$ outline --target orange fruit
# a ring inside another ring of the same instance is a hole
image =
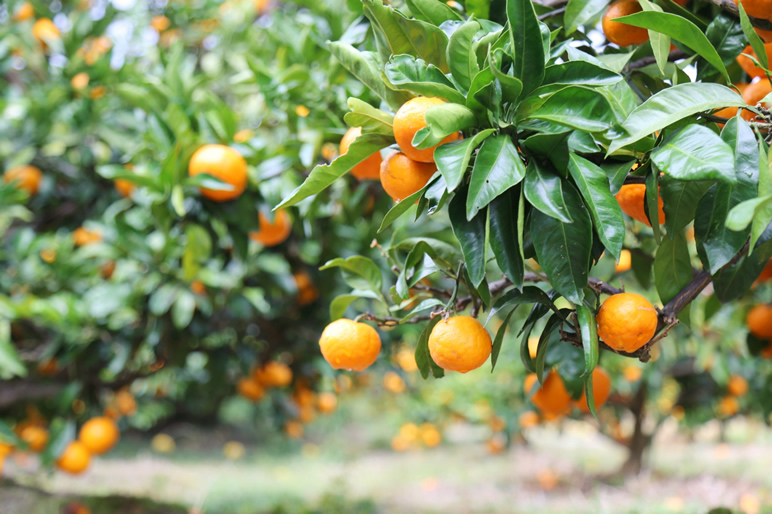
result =
[[[602,28],[607,40],[621,47],[633,45],[641,45],[649,40],[649,35],[647,30],[642,28],[636,27],[619,22],[611,21],[617,18],[641,12],[642,9],[637,0],[618,0],[611,4],[602,17]]]
[[[286,211],[281,209],[275,212],[273,223],[261,211],[259,214],[259,231],[254,231],[249,233],[249,238],[268,247],[276,246],[284,242],[290,235],[292,227],[290,217]]]
[[[376,152],[350,170],[351,172],[358,180],[375,180],[379,179],[382,160],[380,152]],[[361,127],[352,127],[345,133],[340,142],[340,146],[339,155],[344,155],[348,150],[351,144],[361,135],[362,131]]]
[[[34,24],[32,28],[32,35],[45,49],[49,41],[61,39],[61,33],[57,26],[49,18],[39,18]]]
[[[743,100],[750,106],[755,106],[770,93],[772,93],[772,86],[766,78],[765,78],[748,86],[743,93]],[[755,113],[749,110],[743,110],[741,116],[746,120],[750,121],[757,117]],[[763,105],[768,108],[772,107],[769,103]]]
[[[202,295],[206,294],[206,288],[204,284],[200,281],[199,280],[195,280],[191,282],[190,288],[193,293],[198,295]]]
[[[14,449],[14,446],[10,444],[0,441],[0,461],[1,461],[6,457],[12,453]]]
[[[431,356],[435,363],[445,370],[466,373],[481,366],[488,358],[492,349],[492,341],[489,333],[476,318],[462,315],[448,318],[437,323],[432,330],[428,340],[428,345]]]
[[[89,93],[89,98],[90,98],[95,100],[103,97],[106,93],[106,89],[105,87],[100,85],[101,86],[97,86],[93,87]]]
[[[113,420],[107,417],[95,417],[87,421],[81,428],[78,439],[92,455],[101,455],[112,449],[119,439],[120,435],[117,425]]]
[[[436,447],[440,444],[442,440],[442,436],[439,430],[431,423],[423,423],[419,428],[419,436],[424,445],[430,448]]]
[[[597,315],[598,334],[605,343],[617,350],[628,352],[633,352],[648,342],[655,334],[658,322],[657,312],[650,302],[642,296],[634,293],[622,293],[608,297],[603,303]]]
[[[395,151],[386,157],[381,164],[380,171],[380,179],[382,187],[391,198],[397,202],[422,189],[437,170],[436,166],[432,163],[424,163],[413,160],[403,153]]]
[[[24,165],[13,168],[5,172],[3,176],[4,182],[8,183],[15,182],[18,188],[26,191],[28,195],[33,196],[38,192],[40,183],[42,179],[42,173],[39,168],[31,165]]]
[[[408,372],[414,372],[418,370],[417,364],[415,360],[415,356],[414,351],[408,348],[401,348],[398,352],[395,358],[397,363],[403,371]]]
[[[159,32],[162,32],[170,27],[170,20],[166,17],[162,15],[157,15],[152,18],[150,22],[150,26]]]
[[[36,369],[38,374],[42,376],[52,376],[56,374],[59,370],[59,363],[55,358],[51,358],[39,364]]]
[[[718,414],[722,417],[731,417],[739,412],[739,403],[736,397],[732,396],[727,396],[720,399],[717,408]]]
[[[256,402],[262,399],[265,393],[262,386],[251,378],[245,377],[239,380],[237,384],[237,391],[242,396],[253,402]]]
[[[317,406],[318,410],[322,413],[331,413],[336,409],[337,405],[337,397],[334,393],[330,392],[320,392],[317,397]]]
[[[739,397],[740,396],[744,396],[747,392],[749,387],[747,381],[742,376],[736,375],[732,375],[729,380],[727,385],[727,389],[730,395]]]
[[[29,2],[25,2],[20,5],[12,17],[15,22],[20,22],[28,20],[33,18],[35,14],[34,7]]]
[[[301,271],[294,274],[293,275],[298,293],[297,298],[298,304],[302,306],[312,303],[318,298],[319,292],[313,283],[308,273],[304,271]]]
[[[285,424],[284,429],[285,433],[291,438],[295,439],[299,439],[303,437],[304,431],[303,427],[301,423],[297,421],[290,421]]]
[[[76,246],[84,246],[96,243],[101,242],[103,238],[101,233],[97,231],[91,231],[83,227],[80,227],[73,232],[73,236],[74,242]]]
[[[539,421],[539,416],[536,412],[532,411],[525,411],[520,415],[518,419],[518,423],[521,429],[526,429],[538,425]]]
[[[85,89],[88,85],[90,81],[90,78],[88,74],[84,72],[82,72],[75,75],[71,80],[71,86],[75,89]]]
[[[389,371],[384,374],[383,379],[383,384],[385,389],[391,392],[396,394],[400,394],[404,392],[406,388],[406,385],[403,379],[396,373],[392,371]]]
[[[752,78],[760,78],[765,79],[765,74],[762,68],[758,66],[748,57],[741,54],[745,54],[756,57],[756,54],[751,46],[749,44],[737,58],[737,61],[745,72]],[[768,58],[772,61],[772,43],[767,43],[765,46]]]
[[[460,139],[460,133],[455,133],[448,136],[435,146],[421,150],[415,148],[412,144],[413,138],[418,131],[427,126],[425,114],[431,107],[446,104],[444,99],[430,97],[416,97],[404,103],[395,114],[393,122],[393,131],[396,141],[403,153],[407,155],[412,160],[425,163],[434,163],[434,151],[437,146]]]
[[[254,132],[250,129],[242,129],[234,134],[234,141],[238,143],[245,143],[251,139],[254,135]]]
[[[505,435],[501,433],[496,433],[488,440],[487,445],[489,453],[494,454],[500,453],[505,450],[507,441],[507,439]]]
[[[634,365],[627,365],[623,370],[623,375],[625,379],[629,382],[635,382],[639,380],[642,376],[643,372],[641,368]]]
[[[76,440],[69,443],[69,444],[56,462],[57,467],[63,471],[73,474],[78,474],[83,472],[88,467],[90,459],[90,453],[84,444]]]
[[[116,393],[115,401],[117,408],[120,414],[126,416],[130,416],[136,413],[137,407],[136,401],[133,395],[128,391],[126,390],[122,390]]]
[[[531,359],[535,359],[538,353],[538,349],[539,339],[538,337],[530,337],[528,340],[528,345],[529,355]]]
[[[593,371],[593,395],[596,411],[606,403],[610,394],[612,383],[609,374],[603,369],[597,366]],[[589,413],[590,411],[587,404],[587,398],[583,389],[581,396],[576,404],[577,406],[582,412]]]
[[[27,425],[19,433],[19,437],[26,443],[27,443],[31,451],[38,453],[44,450],[49,440],[49,435],[47,430],[42,427],[34,425]]]
[[[746,12],[749,16],[761,19],[766,19],[772,21],[772,0],[742,0],[742,5]],[[739,5],[738,0],[734,0],[735,5]]]
[[[302,408],[311,408],[316,401],[316,397],[315,393],[302,382],[296,387],[296,389],[293,394],[293,399],[298,406]]]
[[[395,435],[391,440],[390,444],[392,449],[397,452],[402,452],[407,450],[410,446],[410,442],[405,440],[405,439],[398,435]]]
[[[646,188],[645,184],[629,184],[623,186],[615,196],[623,212],[632,218],[648,226],[651,226],[644,209],[645,202]],[[658,199],[658,208],[659,224],[665,224],[665,214],[663,210],[663,202],[661,196]]]
[[[502,431],[506,428],[506,424],[505,420],[497,416],[492,416],[489,420],[489,425],[491,429],[495,432]]]
[[[245,191],[247,184],[247,163],[241,154],[235,150],[227,146],[219,144],[209,144],[201,147],[191,157],[188,169],[189,176],[193,177],[202,173],[208,174],[232,186],[233,190],[216,190],[204,188],[200,188],[202,195],[214,201],[221,202],[231,200],[238,197]]]
[[[751,334],[760,339],[772,339],[772,305],[767,305],[761,304],[754,307],[749,311],[746,317],[746,323]]]
[[[615,265],[615,273],[622,273],[629,270],[631,267],[631,253],[629,250],[623,249],[620,254],[619,261]]]
[[[381,341],[376,329],[366,324],[357,322],[347,319],[339,319],[327,325],[320,338],[319,343],[323,358],[335,369],[344,369],[362,371],[375,362],[381,349]]]
[[[280,361],[271,361],[266,363],[261,367],[255,370],[253,377],[257,383],[264,387],[283,387],[288,385],[292,382],[293,374],[289,366]]]
[[[770,259],[762,271],[759,275],[754,283],[754,286],[772,279],[772,259]]]
[[[566,390],[562,379],[558,373],[551,369],[540,388],[538,385],[538,379],[535,373],[529,374],[526,378],[524,384],[524,390],[527,398],[530,394],[530,399],[534,406],[541,412],[546,415],[555,416],[559,416],[565,413],[571,405],[571,398]],[[535,387],[537,388],[536,392],[531,395],[531,390]]]
[[[728,107],[713,113],[717,116],[729,119],[733,118],[736,114],[738,110],[738,107]],[[735,83],[734,85],[742,95],[750,84],[746,83]],[[719,124],[719,126],[723,126],[723,124]]]
[[[114,184],[116,191],[118,191],[121,196],[126,197],[130,197],[136,187],[134,183],[128,180],[124,179],[116,179]]]

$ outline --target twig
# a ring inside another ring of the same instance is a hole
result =
[[[566,10],[566,6],[563,6],[538,16],[538,20],[541,21],[557,16],[564,13]]]
[[[640,68],[656,63],[656,58],[653,56],[647,56],[627,64],[624,69],[628,71]],[[675,50],[670,52],[668,56],[668,62],[673,62],[690,57],[691,55],[681,50]]]

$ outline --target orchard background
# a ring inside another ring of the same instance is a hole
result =
[[[9,0],[0,5],[0,437],[0,512],[237,512],[704,511],[722,508],[756,514],[772,507],[772,485],[766,467],[772,455],[772,156],[769,151],[772,97],[772,6],[766,0],[619,0],[557,0],[253,1]]]

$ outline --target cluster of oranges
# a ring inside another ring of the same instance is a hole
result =
[[[749,386],[745,378],[739,375],[732,375],[727,383],[727,395],[721,398],[718,403],[717,408],[718,414],[724,418],[730,417],[738,413],[740,408],[738,399],[743,396],[748,392]]]
[[[772,356],[772,305],[764,304],[760,304],[753,307],[746,316],[746,323],[751,334],[759,339],[769,341],[769,346],[763,351],[762,355],[766,357]]]
[[[265,395],[266,389],[286,387],[291,384],[293,377],[293,373],[289,366],[282,362],[278,361],[269,361],[262,366],[254,370],[249,376],[241,378],[237,384],[237,390],[239,394],[253,402],[259,402]]]
[[[742,95],[744,101],[749,105],[754,106],[761,102],[764,98],[772,92],[772,86],[767,78],[763,69],[755,64],[751,58],[758,57],[752,47],[748,45],[740,56],[737,57],[737,61],[750,78],[751,82],[743,82],[735,83],[734,86]],[[716,116],[727,118],[731,118],[735,116],[738,110],[738,107],[729,107],[716,112]],[[745,109],[740,116],[749,121],[753,120],[757,114]],[[772,41],[764,45],[768,59],[772,60]],[[770,104],[762,104],[767,108],[772,107]]]
[[[536,384],[538,380],[536,374],[529,374],[526,378],[524,384],[524,392],[544,420],[551,421],[559,419],[570,412],[571,407],[574,406],[585,414],[590,412],[584,390],[578,400],[573,401],[566,389],[563,380],[555,370],[551,370],[547,375],[541,385]],[[609,398],[612,384],[609,374],[602,368],[596,367],[593,373],[593,390],[594,404],[596,410],[603,406]],[[533,414],[521,414],[520,424],[521,428],[527,428],[537,423],[541,419]]]
[[[403,424],[396,435],[391,439],[391,446],[394,451],[400,452],[423,447],[428,448],[433,448],[439,446],[442,441],[442,434],[438,428],[432,423],[427,422],[420,425],[413,423]]]

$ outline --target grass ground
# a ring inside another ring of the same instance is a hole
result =
[[[349,426],[352,436],[336,438],[332,441],[250,448],[244,458],[233,462],[223,458],[219,441],[228,434],[204,433],[181,426],[174,435],[180,443],[175,453],[162,455],[150,452],[147,441],[128,439],[112,457],[97,460],[85,477],[70,477],[59,473],[48,475],[29,473],[17,465],[8,465],[8,473],[14,481],[48,492],[50,497],[7,483],[0,485],[0,512],[50,513],[74,497],[89,505],[89,497],[139,497],[166,504],[129,504],[125,498],[114,500],[120,507],[115,510],[105,502],[93,512],[180,512],[167,504],[176,504],[197,512],[227,513],[280,512],[603,512],[702,512],[721,506],[749,511],[760,505],[772,505],[772,475],[767,471],[772,455],[768,432],[738,422],[729,433],[730,443],[715,443],[711,433],[689,443],[666,428],[650,456],[650,470],[640,476],[616,481],[597,479],[616,470],[625,457],[621,448],[599,435],[586,424],[572,422],[561,431],[554,428],[538,428],[529,432],[529,442],[497,455],[488,455],[480,433],[464,425],[445,431],[448,442],[437,449],[402,453],[376,448],[353,435],[359,429]]]

